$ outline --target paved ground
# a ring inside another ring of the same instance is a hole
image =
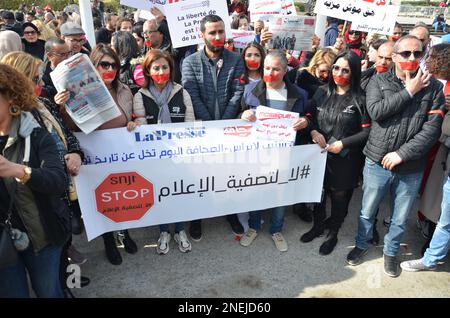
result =
[[[132,234],[139,246],[139,252],[134,255],[127,254],[121,249],[124,262],[119,266],[110,265],[104,255],[102,238],[97,238],[88,244],[83,235],[75,238],[75,242],[81,251],[85,252],[89,259],[82,267],[82,273],[91,279],[90,286],[73,291],[76,297],[168,297],[194,298],[207,297],[218,298],[241,297],[271,298],[316,297],[450,297],[450,255],[446,259],[446,264],[440,266],[437,272],[404,273],[399,278],[390,278],[383,273],[382,246],[372,247],[366,257],[366,262],[356,267],[348,266],[344,259],[352,247],[356,230],[356,219],[360,204],[361,192],[357,191],[354,196],[349,214],[341,231],[337,247],[330,256],[322,256],[317,253],[323,237],[306,244],[299,241],[299,236],[308,230],[311,225],[300,220],[290,210],[287,215],[283,232],[289,244],[289,250],[285,253],[278,252],[267,231],[267,217],[261,233],[250,247],[244,248],[235,240],[224,217],[205,220],[203,240],[194,244],[192,252],[186,254],[180,253],[172,239],[170,252],[164,256],[157,255],[155,249],[159,232],[157,227],[132,230]],[[419,257],[420,249],[424,241],[415,223],[415,213],[411,218],[401,251],[401,259],[411,259]],[[387,206],[382,206],[382,214],[388,211]],[[381,225],[379,229],[384,235],[386,228]]]

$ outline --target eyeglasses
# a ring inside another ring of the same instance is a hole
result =
[[[351,30],[347,33],[350,35],[360,35],[360,31],[357,31]]]
[[[148,35],[155,32],[159,32],[156,30],[147,30],[143,32],[144,35]]]
[[[72,51],[67,51],[69,52],[64,52],[60,53],[52,52],[51,54],[55,55],[56,56],[61,58],[65,58],[72,55]]]
[[[83,44],[85,43],[85,39],[80,39],[68,38],[68,40],[72,43],[78,43]]]
[[[100,63],[99,61],[99,66],[103,68],[104,69],[109,69],[111,67],[114,69],[118,69],[118,65],[116,63],[112,63],[105,61],[101,61]]]
[[[422,57],[423,55],[423,51],[404,51],[400,52],[395,52],[398,54],[404,58],[404,59],[408,59],[411,55],[412,54],[413,54],[415,59],[418,59]]]
[[[25,36],[26,35],[32,35],[37,33],[37,32],[33,30],[34,31],[29,31],[23,32]]]
[[[333,65],[332,68],[333,71],[338,72],[341,70],[342,70],[342,73],[345,74],[350,74],[350,69],[346,68],[343,68],[337,65]]]

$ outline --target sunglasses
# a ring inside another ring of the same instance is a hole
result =
[[[338,72],[341,70],[342,70],[342,73],[345,74],[350,74],[350,69],[346,68],[343,68],[337,65],[333,65],[332,68],[333,71]]]
[[[104,69],[109,69],[110,67],[114,69],[118,69],[118,65],[116,63],[112,63],[104,61],[100,61],[102,62],[99,62],[99,66],[103,68]]]
[[[350,35],[360,35],[360,31],[357,31],[351,30],[347,33]]]
[[[24,35],[32,35],[38,33],[35,31],[27,31],[22,33],[24,33]]]
[[[423,55],[423,51],[404,51],[400,52],[395,52],[401,56],[405,59],[409,58],[411,55],[412,54],[413,54],[415,59],[418,59],[422,57]]]

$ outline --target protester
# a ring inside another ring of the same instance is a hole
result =
[[[42,21],[40,20],[35,20],[31,22],[38,28],[39,36],[38,38],[41,40],[46,41],[53,37],[57,37],[56,36],[55,32]]]
[[[326,24],[327,28],[325,32],[324,45],[326,47],[330,46],[334,46],[334,45],[339,34],[338,28],[338,24],[339,20],[335,18],[329,17],[327,17]]]
[[[442,85],[430,75],[419,70],[419,61],[424,53],[421,41],[413,36],[404,36],[396,42],[392,56],[395,65],[389,71],[376,76],[369,83],[367,90],[367,110],[373,124],[364,151],[366,159],[363,175],[363,196],[355,247],[347,256],[348,265],[357,265],[361,263],[363,255],[367,252],[368,246],[367,241],[371,239],[375,214],[386,193],[391,193],[392,216],[388,232],[384,238],[384,269],[387,276],[396,277],[400,275],[399,263],[396,257],[400,247],[400,241],[403,235],[410,210],[414,204],[420,186],[427,153],[439,137],[445,100],[442,91]]]
[[[290,70],[287,75],[291,82],[296,84],[303,89],[307,91],[308,95],[308,99],[312,98],[318,88],[328,82],[328,75],[334,59],[336,56],[332,50],[328,48],[324,48],[318,50],[310,61],[308,66],[302,68]]]
[[[73,177],[78,175],[84,155],[76,138],[65,125],[56,105],[48,99],[40,96],[42,85],[40,74],[40,70],[42,61],[24,52],[11,52],[2,58],[0,62],[13,67],[18,71],[27,76],[35,85],[35,93],[38,99],[38,103],[36,108],[31,111],[33,115],[42,128],[44,128],[51,134],[57,145],[60,159],[66,170],[66,191],[61,198],[71,211],[72,229],[72,234],[81,234],[73,232],[73,220],[77,214],[76,210],[81,218],[80,209],[76,193]],[[73,262],[80,264],[84,263],[87,259],[80,253],[75,248],[70,237],[62,252],[61,265],[62,278],[67,276],[66,270],[68,263],[68,257]],[[64,291],[68,290],[65,285],[66,279],[62,280]],[[83,277],[85,284],[87,278]]]
[[[381,73],[387,72],[392,64],[392,57],[394,42],[390,41],[385,41],[381,40],[381,44],[378,46],[379,42],[374,45],[379,47],[376,50],[375,60],[375,64],[362,72],[361,77],[361,87],[363,91],[365,91],[369,82],[376,74]]]
[[[438,32],[439,29],[442,29],[443,33],[447,33],[447,25],[446,20],[444,16],[444,14],[438,14],[435,18],[432,23],[433,29],[434,27],[435,32]]]
[[[132,130],[139,124],[160,124],[195,121],[195,117],[191,99],[187,91],[180,85],[174,82],[174,63],[169,53],[161,50],[152,50],[147,53],[142,66],[144,73],[145,82],[143,86],[134,97],[134,103],[133,112],[137,117],[134,122],[128,122],[128,129]],[[184,253],[191,251],[192,247],[184,230],[184,222],[176,222],[175,228],[174,240],[177,242],[179,250]],[[159,226],[160,228],[160,237],[159,237],[156,250],[159,255],[168,254],[171,237],[169,230],[169,224],[163,224]]]
[[[111,41],[112,34],[115,32],[117,23],[118,17],[115,13],[109,13],[105,15],[105,26],[98,29],[95,33],[96,43],[100,43],[109,44]]]
[[[0,59],[5,55],[10,52],[17,51],[22,51],[22,43],[20,37],[16,32],[12,31],[5,30],[0,32]]]
[[[439,262],[445,258],[450,248],[450,180],[448,167],[450,167],[449,163],[450,155],[448,151],[450,147],[450,112],[447,112],[442,127],[442,132],[443,134],[441,139],[447,151],[446,161],[447,165],[447,168],[444,174],[446,180],[443,189],[443,195],[441,207],[441,214],[437,225],[429,245],[422,258],[403,262],[400,265],[403,270],[411,272],[430,270],[435,270]]]
[[[389,35],[389,40],[395,42],[404,35],[403,33],[403,29],[401,25],[397,23],[396,23],[393,30],[393,33],[390,37]]]
[[[20,234],[19,259],[15,265],[0,269],[0,297],[11,297],[30,298],[30,290],[27,274],[29,275],[33,289],[37,297],[63,298],[63,293],[59,276],[61,251],[70,233],[69,222],[70,214],[60,197],[64,193],[66,180],[64,167],[60,160],[56,143],[49,133],[39,125],[28,111],[37,106],[33,83],[22,74],[9,66],[0,64],[0,151],[0,195],[1,219],[3,223],[9,219],[13,228]],[[31,147],[26,141],[30,141]]]
[[[119,81],[119,75],[120,61],[116,53],[107,45],[101,43],[96,46],[91,54],[91,60],[94,66],[103,80],[107,88],[117,105],[121,114],[117,117],[99,126],[96,130],[101,130],[114,128],[125,127],[131,118],[133,103],[132,101],[133,97],[130,89]],[[107,258],[112,265],[120,265],[122,262],[122,258],[118,250],[113,232],[109,232],[102,235],[104,242],[106,254]],[[64,106],[70,95],[69,91],[58,92],[55,98],[56,103],[61,106],[60,110],[64,119],[73,130],[76,127],[68,114]],[[132,239],[128,231],[126,229],[123,233],[119,233],[126,252],[134,255],[137,251],[137,245]]]
[[[427,239],[422,248],[422,254],[424,254],[426,249],[428,248],[433,236],[437,222],[441,213],[442,191],[442,186],[445,182],[447,167],[445,163],[448,151],[445,136],[441,136],[439,142],[434,145],[428,156],[429,159],[422,183],[422,188],[419,209],[419,223],[422,233]],[[428,71],[436,78],[446,83],[443,89],[444,94],[447,100],[450,99],[450,67],[448,60],[450,53],[450,43],[443,43],[435,45],[431,48],[426,63]],[[450,108],[446,104],[446,109]]]
[[[182,81],[184,87],[188,92],[191,97],[194,107],[195,114],[197,119],[204,120],[234,119],[238,116],[239,110],[239,105],[242,95],[244,87],[240,80],[241,76],[245,73],[244,63],[238,54],[224,50],[225,36],[225,25],[223,21],[219,16],[213,15],[208,15],[203,18],[200,23],[200,30],[202,34],[205,45],[203,49],[187,57],[184,61],[182,71],[183,76]],[[191,237],[194,241],[198,241],[202,238],[201,224],[201,220],[192,221],[189,230]],[[226,216],[235,234],[243,234],[244,230],[235,214]]]
[[[366,57],[362,62],[361,69],[363,71],[365,71],[373,66],[376,62],[378,54],[378,50],[381,45],[386,42],[388,41],[384,39],[377,39],[379,40],[372,41],[368,46],[368,51]]]
[[[257,43],[251,42],[246,45],[242,52],[242,56],[244,60],[245,64],[245,82],[246,84],[257,81],[260,81],[263,75],[263,68],[265,56],[265,51],[263,47]]]
[[[138,59],[139,51],[135,38],[130,32],[122,31],[116,31],[111,40],[111,46],[119,57],[121,65],[120,66],[120,81],[129,87],[134,96],[144,83],[144,75],[140,63],[143,59]]]
[[[84,45],[86,44],[85,33],[81,26],[75,23],[71,22],[67,22],[62,24],[60,29],[61,31],[61,38],[66,42],[73,54],[81,53],[89,55],[89,51]]]
[[[244,95],[241,102],[243,112],[241,118],[248,121],[256,121],[255,111],[256,106],[263,105],[281,110],[299,113],[300,117],[294,122],[293,127],[295,131],[304,130],[308,127],[310,120],[306,117],[307,113],[306,107],[307,95],[305,91],[290,83],[290,81],[284,78],[287,72],[287,60],[284,53],[274,50],[268,54],[264,60],[264,73],[263,80],[246,85]],[[285,205],[272,209],[271,214],[271,220],[270,233],[277,249],[282,252],[286,252],[288,248],[287,242],[281,232],[284,223]],[[261,215],[262,211],[252,211],[248,222],[249,230],[240,238],[240,244],[247,247],[251,244],[258,234],[261,229]]]
[[[312,229],[301,237],[301,242],[309,242],[323,233],[325,228],[329,229],[326,241],[320,246],[319,253],[324,256],[331,253],[336,245],[339,230],[348,212],[348,207],[354,190],[358,185],[364,161],[362,149],[367,139],[370,128],[370,120],[365,109],[365,99],[360,89],[361,60],[353,51],[347,51],[340,54],[334,59],[332,69],[329,73],[328,87],[319,88],[312,99],[310,107],[317,110],[316,123],[312,129],[311,136],[313,142],[318,144],[328,152],[324,184],[324,193],[320,204],[316,207],[313,215],[314,223]],[[331,216],[326,221],[326,193],[331,196]]]
[[[40,34],[38,27],[34,24],[30,22],[25,22],[22,26],[24,37],[22,38],[22,42],[24,46],[24,51],[42,60],[43,60],[45,51],[45,41],[38,38]]]

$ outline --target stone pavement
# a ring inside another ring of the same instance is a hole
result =
[[[172,239],[169,254],[162,256],[156,254],[156,244],[159,234],[158,226],[142,229],[134,229],[129,232],[139,245],[139,252],[134,255],[129,255],[121,248],[123,263],[119,267],[109,264],[105,256],[101,237],[88,243],[83,235],[74,238],[77,248],[88,256],[89,260],[82,267],[82,274],[92,279],[90,285],[84,288],[72,290],[76,297],[127,297],[198,298],[209,297],[213,298],[250,297],[276,298],[281,297],[368,297],[372,298],[388,297],[450,297],[450,257],[447,256],[445,265],[440,265],[437,271],[415,273],[403,272],[399,278],[391,278],[383,273],[382,245],[373,247],[365,257],[366,262],[356,267],[348,266],[345,261],[346,256],[353,246],[357,225],[357,217],[360,206],[361,191],[357,190],[353,198],[349,213],[339,236],[339,241],[333,253],[327,256],[320,256],[318,250],[325,237],[318,238],[309,243],[301,243],[298,238],[312,226],[302,221],[290,211],[287,213],[283,233],[289,244],[289,250],[284,253],[277,251],[268,232],[268,213],[264,214],[265,223],[262,231],[250,247],[243,247],[236,241],[227,221],[222,217],[204,220],[203,225],[203,238],[199,243],[192,242],[193,248],[190,253],[184,254],[180,252]],[[416,213],[412,213],[406,234],[403,239],[400,257],[404,260],[419,258],[421,247],[425,241],[416,225]],[[385,202],[380,211],[380,221],[389,212]],[[387,229],[379,223],[378,228],[382,236]]]

